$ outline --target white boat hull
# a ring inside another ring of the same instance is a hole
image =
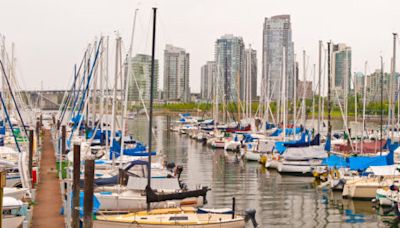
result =
[[[22,223],[23,223],[25,216],[18,216],[14,217],[3,217],[2,226],[2,227],[9,228],[16,228],[21,227]]]
[[[260,161],[260,158],[262,154],[260,153],[248,151],[246,152],[244,152],[244,158],[248,161],[258,161],[256,162]]]
[[[111,228],[109,227],[116,228],[244,228],[245,224],[244,220],[240,220],[232,222],[223,222],[215,224],[194,224],[186,225],[188,224],[183,225],[175,224],[147,224],[127,223],[110,221],[96,220],[94,221],[93,222],[93,227],[96,228]]]
[[[99,200],[100,204],[100,210],[114,210],[125,211],[123,210],[133,211],[146,210],[147,206],[146,198],[141,196],[119,196],[118,194],[108,195],[104,195],[96,193],[95,196]],[[151,209],[168,208],[183,206],[193,206],[195,207],[202,206],[202,197],[194,198],[188,198],[183,200],[169,201],[165,201],[157,203],[151,203]]]

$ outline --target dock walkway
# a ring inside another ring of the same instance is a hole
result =
[[[57,176],[56,165],[56,161],[53,144],[51,140],[51,135],[49,130],[44,130],[43,145],[42,150],[41,165],[39,174],[40,176],[40,182],[37,187],[36,204],[33,209],[33,215],[32,224],[33,228],[45,228],[49,227],[53,228],[64,227],[64,217],[60,213],[60,209],[62,205],[60,187],[59,180]]]

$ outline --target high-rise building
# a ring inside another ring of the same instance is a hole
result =
[[[250,45],[249,48],[245,50],[245,56],[244,73],[244,77],[242,77],[240,95],[241,93],[241,99],[243,100],[247,100],[250,102],[255,99],[256,99],[257,95],[257,57],[256,50],[252,49]]]
[[[150,100],[150,90],[151,68],[151,56],[143,54],[138,54],[132,58],[129,65],[131,68],[131,72],[129,82],[128,101],[138,101],[141,99],[146,100]],[[158,60],[155,60],[154,77],[153,94],[154,98],[157,98],[158,82]]]
[[[240,90],[239,85],[241,81],[244,76],[244,43],[242,38],[228,34],[230,35],[225,35],[218,39],[215,44],[215,59],[217,70],[217,77],[216,84],[218,99],[222,102],[224,98],[228,102],[233,102],[237,101],[238,94],[240,97]]]
[[[263,96],[269,96],[273,100],[279,99],[282,86],[282,76],[286,74],[286,86],[285,84],[287,98],[292,99],[294,94],[294,44],[292,41],[292,33],[290,15],[278,15],[270,18],[265,18],[263,33],[262,68],[262,92]]]
[[[177,100],[185,102],[188,102],[190,99],[189,74],[189,53],[186,53],[185,49],[177,47],[172,46],[167,44],[164,53],[164,100]]]
[[[344,94],[349,92],[351,83],[351,48],[342,43],[334,44],[332,48],[332,73],[333,87],[337,90],[339,94]]]
[[[200,95],[201,99],[206,100],[212,100],[214,91],[213,92],[214,79],[215,81],[217,71],[216,64],[214,61],[207,61],[207,63],[201,67],[201,93]]]

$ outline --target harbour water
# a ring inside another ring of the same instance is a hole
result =
[[[235,154],[209,148],[185,135],[167,131],[167,116],[156,116],[154,120],[155,132],[155,148],[162,153],[167,161],[172,161],[184,167],[182,178],[191,188],[199,185],[208,186],[213,190],[207,195],[208,202],[207,207],[232,207],[232,197],[236,197],[236,206],[238,211],[243,211],[247,208],[254,208],[257,212],[257,221],[261,227],[389,227],[397,224],[393,219],[381,216],[379,211],[374,209],[372,203],[368,201],[343,200],[340,193],[325,191],[316,189],[312,178],[289,176],[282,176],[276,172],[267,170],[257,163],[244,162],[236,158]],[[147,136],[148,122],[145,116],[140,116],[134,120],[130,120],[128,126],[129,132],[140,140],[147,143]]]

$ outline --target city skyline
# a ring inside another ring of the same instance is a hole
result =
[[[364,71],[364,62],[369,61],[368,72],[380,66],[379,56],[383,55],[385,63],[385,71],[389,72],[392,43],[392,32],[400,32],[400,25],[395,21],[400,2],[388,1],[383,4],[378,1],[365,1],[360,9],[358,1],[338,1],[327,8],[323,1],[308,1],[307,3],[294,1],[252,1],[244,6],[240,1],[203,1],[163,1],[143,2],[118,1],[117,3],[105,1],[89,1],[81,2],[75,1],[56,3],[50,1],[40,0],[35,2],[23,1],[13,1],[5,2],[0,10],[0,19],[1,33],[6,36],[8,45],[12,41],[16,44],[17,76],[23,80],[22,85],[28,89],[41,88],[41,82],[45,82],[44,89],[64,89],[73,71],[73,65],[80,60],[82,51],[90,41],[101,34],[110,35],[110,40],[114,40],[114,31],[118,31],[125,42],[125,50],[130,36],[134,9],[140,7],[136,34],[143,34],[143,37],[136,39],[137,43],[134,47],[134,55],[138,53],[150,54],[149,30],[150,8],[156,5],[159,9],[160,17],[156,56],[160,63],[160,70],[163,66],[162,51],[166,43],[172,43],[186,49],[191,55],[190,79],[193,92],[200,92],[200,67],[208,60],[212,60],[214,40],[221,34],[229,33],[240,36],[258,52],[258,80],[261,80],[261,68],[262,25],[264,18],[282,14],[291,14],[294,44],[298,62],[303,49],[307,51],[310,64],[317,63],[318,51],[318,40],[323,40],[324,45],[331,40],[335,43],[342,42],[352,47],[352,71]],[[160,83],[159,88],[163,88],[163,77],[160,73]],[[220,15],[222,8],[225,13]],[[208,17],[203,16],[206,11]]]

